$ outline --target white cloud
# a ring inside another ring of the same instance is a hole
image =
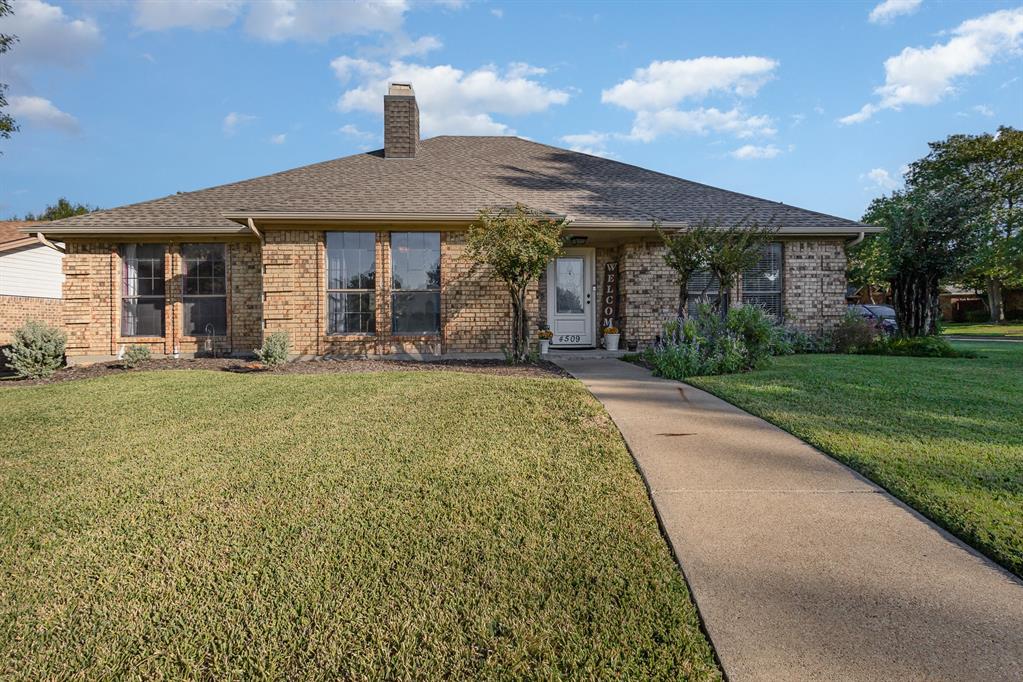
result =
[[[734,150],[729,154],[734,158],[742,160],[763,159],[769,159],[777,156],[781,153],[781,149],[772,144],[764,146],[758,146],[747,144]]]
[[[240,14],[243,4],[240,0],[139,0],[135,5],[133,22],[136,27],[150,31],[159,31],[177,28],[187,28],[200,31],[227,27],[233,24]]]
[[[778,62],[767,57],[701,57],[687,60],[659,61],[652,62],[648,67],[636,69],[632,77],[602,92],[602,102],[615,104],[632,111],[645,111],[658,110],[673,106],[688,98],[701,98],[715,92],[732,94],[742,97],[753,96],[770,77]]]
[[[338,129],[338,132],[344,135],[355,138],[366,139],[372,139],[376,137],[374,134],[360,129],[355,124],[345,124]]]
[[[9,101],[8,110],[17,121],[24,121],[36,126],[58,130],[68,133],[74,134],[80,131],[79,123],[75,117],[59,109],[50,100],[35,96],[12,96]]]
[[[286,133],[282,133],[273,135],[269,139],[270,144],[280,145],[285,143],[287,135]]]
[[[839,119],[842,124],[861,123],[883,109],[898,109],[907,104],[926,106],[935,104],[954,91],[954,85],[957,79],[975,74],[998,57],[1018,54],[1023,33],[1023,7],[1010,10],[1001,10],[964,22],[952,31],[953,37],[944,43],[938,43],[928,48],[906,48],[899,54],[885,61],[885,84],[875,89],[880,102],[866,104],[857,112]]]
[[[224,117],[222,125],[224,133],[229,136],[235,134],[239,126],[255,119],[256,117],[252,115],[236,112],[230,112]]]
[[[391,53],[398,57],[413,56],[423,56],[430,52],[442,48],[443,44],[439,39],[434,36],[423,36],[415,40],[410,39],[402,34],[397,36],[393,44],[390,49]]]
[[[992,117],[996,114],[991,108],[986,105],[980,104],[982,105],[976,105],[971,109],[975,112],[983,116],[988,117]]]
[[[872,23],[877,23],[884,24],[889,23],[897,16],[912,14],[918,9],[921,4],[922,0],[885,0],[872,9],[868,16],[868,20]]]
[[[611,153],[606,147],[609,140],[616,136],[609,133],[592,132],[588,133],[563,135],[560,140],[569,145],[569,149],[573,151],[609,158],[614,158],[615,154]]]
[[[495,18],[501,19],[504,17],[504,13],[503,9],[499,8],[493,8],[489,11]]]
[[[651,112],[643,111],[637,112],[632,129],[628,136],[631,139],[649,142],[664,134],[677,133],[686,133],[704,135],[712,132],[717,133],[731,134],[739,138],[749,138],[757,135],[770,136],[777,132],[770,117],[763,115],[748,115],[738,108],[722,111],[716,108],[700,108],[692,110],[665,109]]]
[[[102,43],[102,36],[98,26],[93,19],[74,19],[66,15],[61,7],[48,4],[39,0],[19,0],[15,5],[15,14],[0,18],[0,32],[17,35],[18,41],[12,50],[4,56],[5,62],[16,68],[51,65],[73,68],[81,65],[84,60],[98,50]]]
[[[356,86],[343,92],[336,106],[342,112],[356,111],[381,112],[388,82],[413,82],[420,110],[420,122],[424,134],[481,134],[502,135],[515,133],[508,125],[494,120],[493,115],[519,116],[544,111],[554,105],[563,104],[569,100],[568,92],[548,87],[528,75],[540,73],[534,68],[517,62],[503,72],[492,64],[467,72],[448,65],[427,66],[394,60],[388,64],[343,56],[332,61],[331,65],[338,79],[345,84],[354,81]]]
[[[873,184],[876,188],[886,191],[890,191],[899,187],[902,183],[896,178],[892,177],[888,171],[882,168],[874,168],[859,177],[863,181],[868,181]]]
[[[378,0],[374,2],[298,2],[294,0],[266,0],[251,4],[245,23],[246,31],[259,38],[276,42],[292,39],[322,42],[335,35],[362,35],[379,32],[395,33],[400,30],[409,4],[404,0]]]
[[[724,111],[714,107],[684,110],[680,105],[686,99],[704,99],[712,94],[733,97],[753,97],[772,76],[779,62],[763,57],[744,56],[740,57],[702,57],[686,60],[656,61],[644,68],[636,69],[632,77],[602,92],[602,101],[620,106],[634,112],[634,122],[627,138],[649,142],[664,134],[675,133],[706,134],[710,132],[727,133],[742,137],[757,135],[771,135],[776,132],[771,119],[766,116],[749,115],[736,106]]]

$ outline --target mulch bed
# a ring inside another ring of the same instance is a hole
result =
[[[394,371],[452,371],[526,377],[565,378],[569,376],[564,370],[550,362],[542,361],[533,364],[509,365],[499,360],[449,360],[427,361],[348,359],[327,359],[290,362],[275,370],[267,370],[256,363],[238,359],[218,358],[197,358],[193,359],[157,359],[141,362],[135,370],[127,370],[120,362],[98,363],[94,365],[65,367],[47,379],[17,379],[13,376],[0,374],[0,386],[30,386],[93,378],[138,371],[179,370],[215,370],[239,373],[307,374]]]

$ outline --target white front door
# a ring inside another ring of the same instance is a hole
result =
[[[593,308],[594,290],[594,248],[567,248],[548,265],[547,280],[548,322],[553,335],[551,345],[555,347],[592,347],[595,343],[595,317]]]

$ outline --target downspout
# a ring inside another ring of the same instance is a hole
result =
[[[46,238],[41,232],[35,233],[36,238],[39,243],[60,253],[66,253],[66,248],[57,245],[51,241]]]
[[[857,237],[847,243],[846,246],[847,248],[856,246],[862,242],[865,238],[865,231],[860,231]]]
[[[256,237],[262,242],[264,241],[263,235],[258,229],[255,224],[253,219],[251,217],[247,219],[247,224],[249,228]]]

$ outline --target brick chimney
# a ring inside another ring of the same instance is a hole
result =
[[[419,110],[411,83],[391,83],[387,94],[384,98],[384,158],[415,158],[419,143]]]

